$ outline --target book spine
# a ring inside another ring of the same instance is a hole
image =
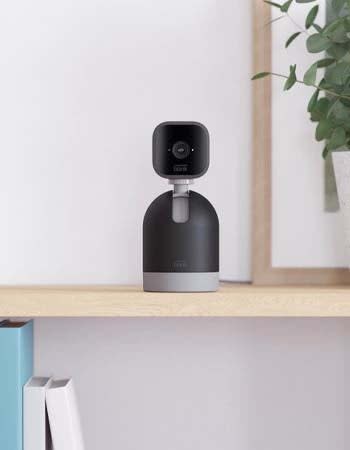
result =
[[[82,434],[79,414],[74,386],[72,380],[68,380],[67,383],[59,387],[49,387],[46,393],[46,401],[53,446],[55,450],[84,450],[84,446]]]
[[[46,389],[50,380],[49,378],[33,378],[24,386],[23,399],[23,422],[24,450],[48,450],[50,441],[46,409]]]
[[[6,325],[0,326],[0,450],[23,450],[23,386],[33,374],[33,321],[17,326]]]

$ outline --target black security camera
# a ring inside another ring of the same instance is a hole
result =
[[[189,188],[195,179],[205,174],[209,165],[209,134],[205,126],[197,122],[164,122],[157,126],[153,134],[153,166],[157,174],[168,179],[173,188],[157,197],[150,205],[145,214],[143,224],[143,286],[145,291],[160,292],[206,292],[217,291],[219,284],[219,221],[215,209],[205,197]]]

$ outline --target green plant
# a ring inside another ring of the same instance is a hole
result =
[[[309,53],[316,54],[322,54],[322,58],[314,62],[305,73],[302,79],[297,78],[297,66],[294,64],[290,66],[288,75],[269,72],[259,72],[251,80],[257,80],[272,75],[286,79],[284,89],[288,90],[298,83],[313,87],[314,91],[308,103],[307,110],[310,114],[311,120],[317,124],[315,136],[317,141],[324,141],[325,145],[322,156],[326,157],[329,152],[345,146],[350,149],[350,0],[329,0],[332,18],[323,28],[316,23],[319,10],[319,5],[313,0],[289,0],[281,4],[271,1],[263,0],[273,7],[279,9],[282,14],[275,21],[285,18],[291,19],[298,29],[295,33],[291,35],[285,43],[285,47],[291,45],[295,39],[302,35],[306,35],[306,48]],[[289,12],[290,7],[294,1],[298,3],[314,3],[306,16],[303,28],[295,23]]]

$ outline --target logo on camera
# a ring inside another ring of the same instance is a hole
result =
[[[173,262],[173,268],[178,270],[181,269],[186,269],[187,267],[187,262],[184,260],[177,260]]]
[[[174,165],[173,167],[173,171],[178,173],[182,173],[187,172],[188,168],[188,167],[187,163],[186,165]]]

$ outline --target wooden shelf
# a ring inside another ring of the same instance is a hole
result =
[[[0,287],[0,317],[350,317],[350,288],[346,287],[259,287],[229,283],[222,283],[219,292],[213,293],[188,293],[184,294],[170,293],[144,293],[140,287],[124,286],[111,286],[103,287],[96,286],[74,287]]]

